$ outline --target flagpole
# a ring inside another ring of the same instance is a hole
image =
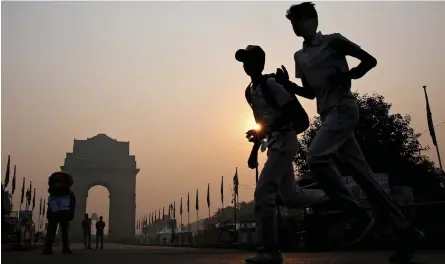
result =
[[[439,166],[441,171],[443,172],[443,170],[441,158],[438,145],[436,145],[436,151],[437,153]]]
[[[258,179],[259,175],[258,170],[258,164],[256,167],[256,183],[258,183]]]
[[[190,194],[188,191],[187,206],[188,222],[188,227],[187,225],[188,232],[191,232],[190,219],[190,195],[188,194]]]
[[[221,182],[221,191],[220,189],[221,195],[221,205],[222,205],[220,213],[221,213],[221,219],[224,219],[224,178],[222,175]]]
[[[238,179],[237,168],[236,166],[236,170],[234,178],[234,183],[233,181],[234,187],[233,197],[234,203],[234,229],[236,233],[237,231],[237,213],[238,195],[238,183],[239,185]]]
[[[435,134],[434,126],[432,118],[432,114],[430,109],[428,97],[426,89],[426,86],[423,86],[424,91],[426,100],[427,108],[427,116],[429,129],[431,136],[433,140],[433,144],[435,145],[438,159],[439,166],[441,171],[443,171],[443,168],[440,153],[438,143]]]
[[[197,214],[197,229],[196,233],[198,233],[199,229],[199,210],[196,210]]]

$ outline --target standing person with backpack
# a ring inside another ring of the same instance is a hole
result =
[[[265,53],[261,47],[249,45],[246,49],[241,49],[236,52],[235,58],[242,63],[246,74],[251,77],[251,83],[245,91],[247,101],[252,108],[255,120],[262,128],[258,130],[251,130],[246,133],[249,140],[254,143],[248,162],[249,168],[254,169],[258,166],[258,151],[261,147],[263,152],[267,147],[267,159],[257,183],[254,196],[256,225],[256,236],[258,253],[246,259],[246,263],[282,263],[282,257],[278,247],[277,228],[277,198],[279,197],[284,204],[296,207],[307,206],[326,196],[313,197],[302,191],[297,184],[294,176],[293,163],[297,150],[297,134],[302,132],[308,128],[309,122],[308,116],[295,96],[289,92],[276,82],[273,75],[262,75],[265,63]]]
[[[76,206],[76,199],[74,194],[71,189],[73,182],[72,176],[70,174],[63,172],[54,172],[49,178],[48,183],[49,187],[48,192],[49,192],[47,212],[48,225],[43,254],[47,255],[52,254],[52,248],[56,235],[57,228],[59,225],[61,229],[63,252],[65,254],[73,254],[69,247],[69,223],[73,220]]]
[[[375,221],[354,199],[352,195],[343,182],[342,177],[331,157],[338,155],[342,160],[348,162],[353,172],[353,178],[365,193],[369,200],[380,212],[390,216],[391,221],[396,229],[396,236],[398,240],[396,253],[390,258],[390,262],[404,263],[408,262],[414,254],[417,242],[423,237],[423,233],[411,226],[389,196],[374,178],[373,173],[362,153],[353,133],[359,120],[359,110],[356,100],[351,91],[351,81],[363,77],[366,73],[377,65],[377,60],[354,43],[337,33],[325,35],[317,31],[318,23],[318,15],[313,3],[307,2],[292,6],[287,10],[286,18],[290,20],[295,34],[304,39],[303,48],[294,54],[296,78],[302,79],[303,88],[291,82],[284,66],[277,70],[276,77],[277,81],[289,90],[300,96],[310,99],[317,99],[317,110],[322,120],[322,124],[311,144],[307,156],[307,162],[314,178],[321,186],[329,197],[350,217],[355,220],[352,224],[358,232],[354,238],[346,244],[351,245],[360,242],[371,230]],[[345,56],[351,56],[360,60],[360,64],[350,70]]]

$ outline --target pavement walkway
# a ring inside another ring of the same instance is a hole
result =
[[[75,254],[71,255],[62,255],[60,247],[54,248],[54,254],[49,256],[45,255],[41,255],[41,249],[19,252],[3,252],[1,259],[2,264],[94,264],[185,264],[244,264],[244,259],[251,254],[250,252],[227,249],[210,249],[188,248],[162,247],[122,245],[118,244],[106,244],[103,251],[93,249],[86,251],[83,248],[83,244],[73,244],[72,248]],[[388,263],[387,259],[390,253],[386,251],[374,251],[372,252],[339,252],[317,253],[289,253],[285,254],[285,264],[379,264]],[[445,252],[419,252],[416,256],[414,264],[445,264]]]

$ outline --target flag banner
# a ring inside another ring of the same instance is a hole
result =
[[[207,195],[207,204],[210,209],[210,184],[208,184]]]
[[[223,177],[222,175],[221,182],[221,188],[220,193],[221,191],[221,202],[223,205],[224,201],[224,186],[223,181],[224,183]]]
[[[434,124],[432,118],[432,113],[431,111],[427,93],[426,88],[426,86],[423,86],[425,95],[426,103],[427,119],[430,136],[431,136],[433,144],[436,146],[437,146],[437,140],[435,132]]]
[[[23,204],[25,195],[25,176],[23,179],[23,183],[21,191],[21,204]]]
[[[197,188],[196,194],[196,198],[195,207],[198,212],[199,209],[199,201],[198,194],[198,190]]]
[[[16,187],[16,165],[14,165],[14,171],[12,181],[12,195],[14,194]]]
[[[6,190],[7,185],[8,186],[10,175],[10,155],[8,155],[8,157],[6,169],[5,180],[4,187]]]
[[[187,212],[190,212],[190,197],[188,192],[187,205]]]
[[[239,184],[238,177],[237,169],[236,167],[236,172],[233,178],[233,183],[234,187],[235,195],[238,196],[238,188]]]
[[[28,206],[31,205],[32,187],[32,181],[30,181],[29,192],[28,190],[27,197],[27,204]]]
[[[34,194],[32,202],[32,210],[34,210],[35,206],[35,200],[36,196],[35,198],[36,194],[36,188],[34,188]]]

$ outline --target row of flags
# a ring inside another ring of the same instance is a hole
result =
[[[23,181],[21,190],[20,203],[20,211],[22,208],[22,206],[25,202],[25,209],[26,211],[30,210],[34,211],[36,204],[36,188],[32,188],[32,181],[29,182],[29,186],[25,192],[26,181],[26,177],[23,177]],[[41,219],[44,220],[46,209],[46,200],[41,197],[39,207],[39,220],[38,227],[41,227],[43,224],[43,220],[41,224]],[[4,187],[6,191],[9,184],[10,179],[11,165],[11,157],[9,154],[6,169],[6,173],[4,183]],[[16,185],[17,169],[15,164],[14,166],[13,175],[11,185],[11,196],[15,194]]]
[[[25,206],[27,210],[31,205],[33,211],[35,207],[36,197],[36,190],[34,187],[34,192],[32,192],[33,188],[32,189],[32,184],[31,180],[30,183],[29,188],[28,188],[25,193],[25,185],[26,179],[24,176],[21,191],[20,208],[23,203],[26,202]],[[6,190],[9,184],[10,178],[11,157],[8,154],[8,159],[6,169],[6,173],[5,177],[4,186],[5,190]],[[14,195],[16,187],[16,167],[14,164],[14,170],[12,180],[11,195]]]
[[[174,202],[168,205],[169,210],[167,216],[165,213],[165,207],[162,208],[162,216],[161,213],[161,209],[156,210],[149,214],[144,216],[137,220],[136,227],[138,230],[145,226],[159,222],[167,217],[168,219],[172,218],[176,218],[176,203]],[[234,192],[235,201],[238,194],[238,187],[239,185],[237,168],[235,174],[233,178]],[[222,176],[221,181],[221,186],[220,190],[221,198],[221,203],[224,207],[224,176]],[[208,184],[207,193],[207,206],[210,210],[211,203],[210,196],[210,184]],[[197,189],[196,191],[195,210],[199,212],[199,190]],[[186,207],[187,205],[187,213],[191,212],[190,211],[190,193],[188,193]],[[183,198],[181,197],[180,201],[180,205],[179,212],[182,218],[183,210]]]

